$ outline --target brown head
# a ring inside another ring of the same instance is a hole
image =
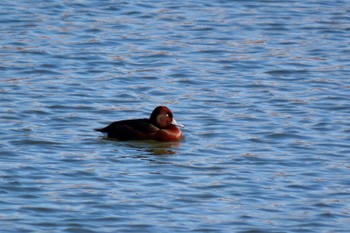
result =
[[[150,117],[150,119],[151,123],[158,127],[158,128],[165,129],[172,125],[183,126],[179,124],[174,120],[173,115],[171,111],[168,107],[164,106],[157,106],[153,111]]]

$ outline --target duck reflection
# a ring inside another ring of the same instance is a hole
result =
[[[121,142],[117,140],[108,138],[104,138],[104,140],[115,141],[119,143],[122,143],[123,145],[124,146],[135,149],[140,152],[147,152],[147,154],[158,156],[167,155],[175,155],[177,151],[176,148],[179,148],[181,144],[181,141],[171,142],[160,142],[151,140],[139,141],[135,141]]]
[[[165,155],[174,155],[176,154],[176,150],[175,149],[179,147],[181,143],[182,142],[163,142],[147,141],[143,141],[141,144],[140,142],[130,143],[127,145],[130,147],[135,148],[140,151],[145,151],[152,155],[160,156]]]

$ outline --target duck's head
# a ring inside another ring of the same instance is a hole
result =
[[[157,106],[153,111],[150,117],[150,120],[152,123],[153,124],[159,128],[164,129],[165,129],[172,125],[183,127],[183,125],[176,122],[173,116],[173,114],[169,108],[165,106]]]

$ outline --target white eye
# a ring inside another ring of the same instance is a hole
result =
[[[169,117],[169,114],[165,114],[166,117]]]

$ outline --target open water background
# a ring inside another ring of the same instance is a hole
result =
[[[112,1],[108,0],[50,1],[4,0],[0,5],[0,230],[7,233],[24,232],[199,232],[350,232],[350,0],[235,1],[216,0],[206,1]],[[94,129],[116,120],[148,117],[156,105],[167,105],[172,109],[177,120],[185,125],[185,140],[178,143],[122,142],[104,140]]]

